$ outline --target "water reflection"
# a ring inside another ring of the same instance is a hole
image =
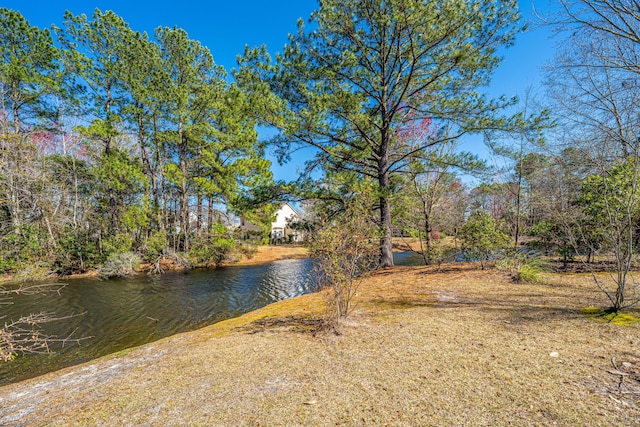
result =
[[[398,253],[394,253],[394,261],[395,265],[410,266],[424,266],[425,264],[424,258],[419,254],[415,252],[400,252]]]
[[[180,332],[191,330],[242,314],[280,300],[309,292],[308,275],[312,265],[311,259],[298,260],[284,260],[265,265],[223,268],[215,270],[200,271],[104,281],[92,280],[71,280],[60,294],[16,296],[12,305],[0,307],[6,320],[16,319],[21,315],[44,311],[55,313],[57,317],[75,315],[69,319],[44,325],[43,332],[61,337],[93,337],[77,345],[68,345],[52,354],[21,357],[9,363],[0,364],[0,385],[21,380],[165,337]]]
[[[216,270],[208,270],[111,280],[71,280],[60,294],[14,296],[14,304],[0,307],[5,322],[29,313],[50,312],[59,317],[76,315],[68,319],[44,325],[44,332],[59,337],[91,337],[80,345],[74,344],[59,348],[53,354],[19,357],[8,363],[0,363],[0,386],[22,380],[89,360],[181,332],[192,330],[257,309],[276,301],[301,295],[314,289],[310,276],[313,260],[307,259],[277,261],[266,265],[221,268]],[[394,254],[396,265],[419,265],[414,253]]]

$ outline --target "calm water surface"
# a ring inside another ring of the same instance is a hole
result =
[[[5,320],[16,319],[22,315],[44,311],[53,313],[57,316],[77,315],[71,318],[43,325],[43,331],[61,337],[93,337],[78,344],[71,343],[51,354],[20,357],[9,363],[0,363],[0,385],[6,384],[35,376],[178,333],[195,329],[251,311],[277,301],[310,292],[309,273],[313,262],[309,259],[277,261],[266,265],[234,267],[150,276],[141,275],[133,278],[113,280],[69,280],[60,294],[13,296],[13,305],[0,307]]]
[[[0,306],[2,321],[11,320],[30,313],[51,312],[57,317],[76,315],[71,318],[43,325],[44,332],[60,337],[92,337],[79,344],[71,343],[62,348],[56,347],[52,354],[23,356],[7,363],[0,363],[0,386],[43,374],[178,333],[192,330],[243,314],[277,301],[301,295],[312,291],[310,273],[313,263],[310,259],[276,261],[267,265],[233,267],[149,276],[142,275],[132,278],[112,280],[69,280],[60,294],[14,296],[12,306]],[[418,265],[422,259],[407,253],[401,253],[394,256],[397,265]]]

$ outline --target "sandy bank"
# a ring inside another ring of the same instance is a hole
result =
[[[236,262],[227,264],[231,266],[237,266],[261,264],[286,259],[296,259],[309,257],[309,253],[307,247],[296,245],[285,245],[269,246],[265,245],[256,247],[256,252],[249,257],[244,257],[240,260]]]

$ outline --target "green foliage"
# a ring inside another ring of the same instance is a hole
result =
[[[67,72],[82,79],[90,90],[75,92],[76,96],[82,97],[82,106],[94,119],[87,129],[86,134],[103,143],[105,152],[109,152],[113,137],[117,134],[117,123],[121,120],[119,116],[125,99],[122,82],[126,64],[122,61],[131,45],[130,42],[133,36],[133,32],[122,18],[111,11],[102,12],[96,8],[90,20],[86,15],[73,15],[70,11],[65,12],[63,27],[54,29],[58,36],[58,40],[63,49],[63,58]]]
[[[50,32],[46,29],[42,30],[29,24],[19,12],[5,8],[0,8],[0,80],[3,90],[2,99],[3,113],[8,114],[12,120],[13,132],[20,132],[23,119],[47,119],[51,117],[52,107],[48,103],[47,96],[58,93],[61,85],[61,77],[59,60],[60,56],[59,50],[55,48]]]
[[[589,176],[583,183],[582,190],[578,198],[578,202],[582,208],[583,217],[578,219],[577,226],[579,233],[580,243],[584,243],[590,251],[595,251],[602,246],[613,254],[615,269],[614,286],[611,290],[596,280],[599,287],[606,295],[612,304],[612,308],[615,312],[638,303],[637,296],[628,302],[629,293],[627,289],[629,272],[633,267],[634,256],[638,247],[638,225],[640,221],[640,200],[638,196],[639,160],[636,154],[614,164],[602,173]],[[574,242],[574,250],[579,250],[579,245]]]
[[[529,231],[529,235],[533,237],[538,237],[544,240],[544,241],[548,241],[552,239],[554,235],[554,226],[551,222],[547,221],[541,221],[531,227]]]
[[[237,249],[240,254],[245,257],[249,259],[250,259],[257,253],[258,249],[256,246],[249,244],[238,244],[235,249]]]
[[[49,241],[45,231],[33,225],[22,225],[24,226],[14,227],[0,242],[0,272],[14,272],[26,268],[32,263],[41,260],[45,260],[49,254],[48,247]]]
[[[283,131],[273,139],[280,147],[280,155],[284,160],[295,147],[308,145],[318,148],[316,157],[308,167],[320,166],[324,171],[346,171],[369,177],[378,187],[375,192],[380,213],[380,226],[384,231],[380,243],[382,266],[392,266],[391,246],[392,196],[395,192],[394,177],[408,170],[410,152],[415,157],[428,157],[428,149],[448,142],[463,134],[488,129],[509,129],[536,128],[536,119],[526,120],[520,115],[500,117],[499,112],[514,104],[515,100],[489,100],[480,89],[489,83],[491,75],[500,60],[495,52],[512,44],[516,33],[520,30],[517,2],[511,0],[498,3],[488,0],[433,2],[358,0],[331,0],[320,2],[320,8],[312,15],[308,29],[300,21],[298,33],[290,36],[287,46],[274,64],[265,49],[247,49],[235,76],[240,85],[253,93],[252,103],[263,121]],[[400,138],[402,131],[423,120],[437,122],[440,126],[420,141]]]
[[[149,237],[146,241],[143,251],[144,255],[147,260],[152,261],[162,254],[165,249],[168,245],[167,237],[166,232],[154,231]]]
[[[97,241],[92,237],[88,231],[84,231],[80,233],[76,233],[72,228],[62,230],[56,250],[56,258],[54,264],[56,272],[62,274],[81,273],[97,266],[103,259],[99,250]]]
[[[112,255],[116,255],[120,253],[127,253],[131,251],[133,247],[134,241],[133,237],[126,233],[116,233],[102,241],[102,249],[104,254],[108,257]]]
[[[158,28],[153,37],[133,31],[115,12],[95,10],[90,16],[65,13],[62,25],[53,28],[60,49],[55,47],[50,32],[30,25],[18,12],[0,7],[0,81],[3,112],[0,116],[0,272],[14,272],[41,260],[60,274],[81,272],[99,265],[115,254],[138,251],[148,257],[169,256],[169,244],[174,251],[188,251],[190,240],[198,237],[197,259],[220,263],[231,242],[216,229],[208,230],[208,222],[217,220],[213,211],[245,212],[270,223],[272,199],[252,197],[273,186],[270,162],[264,155],[264,145],[258,142],[252,101],[241,87],[227,81],[225,70],[214,62],[210,50],[178,28]],[[197,225],[192,221],[194,211],[200,215]]]
[[[542,280],[542,274],[544,271],[544,267],[542,261],[538,258],[525,256],[521,254],[516,253],[503,259],[496,264],[496,268],[507,271],[510,273],[512,280],[516,283],[540,283]]]
[[[246,238],[258,244],[264,244],[268,243],[270,235],[272,222],[275,220],[275,214],[279,207],[279,203],[265,202],[261,197],[255,198],[256,194],[252,197],[241,197],[236,200],[235,206],[237,211],[244,220],[258,227],[260,230],[251,230],[244,232],[246,234],[241,238]]]
[[[567,232],[565,225],[550,220],[545,221],[541,221],[530,228],[529,235],[540,239],[528,243],[528,248],[544,250],[550,255],[556,254],[562,257],[565,263],[573,259],[576,254],[575,248],[571,241],[571,237]]]
[[[148,201],[144,199],[141,205],[137,204],[130,205],[125,208],[120,221],[121,225],[126,229],[131,231],[144,230],[148,230],[150,227],[150,222],[149,215],[150,213]]]
[[[459,235],[462,249],[468,259],[480,261],[483,270],[486,261],[491,259],[497,255],[500,251],[508,247],[510,243],[510,238],[507,233],[503,230],[502,225],[496,222],[492,216],[485,212],[481,211],[475,211],[469,218],[460,230]]]
[[[429,247],[424,250],[423,256],[427,265],[431,265],[433,264],[440,265],[446,258],[448,253],[444,248],[439,242],[433,242]]]
[[[619,233],[624,233],[634,227],[640,220],[640,200],[637,196],[637,166],[632,159],[615,165],[603,175],[591,175],[583,182],[582,189],[577,201],[582,206],[585,217],[581,223],[584,236],[592,241],[603,241],[610,245]]]
[[[20,267],[19,262],[10,254],[4,251],[0,255],[0,273],[11,273],[17,271]]]
[[[229,233],[227,229],[221,224],[214,224],[209,237],[205,238],[198,238],[194,239],[192,247],[189,253],[189,258],[193,264],[201,266],[210,266],[208,265],[220,266],[226,259],[235,245],[235,241]]]

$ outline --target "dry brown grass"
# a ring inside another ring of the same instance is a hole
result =
[[[256,252],[249,257],[246,256],[230,265],[235,265],[239,266],[244,265],[251,265],[267,263],[284,259],[290,259],[305,258],[309,256],[307,247],[297,245],[278,245],[276,246],[266,245],[256,247]]]
[[[421,243],[420,239],[416,238],[402,237],[394,237],[392,240],[392,244],[394,252],[414,251],[419,252],[425,250],[424,242]],[[450,251],[456,249],[456,243],[453,237],[447,236],[439,240],[434,242],[434,244],[444,251]]]
[[[392,239],[392,244],[394,252],[414,251],[418,251],[422,250],[422,248],[420,240],[416,238],[400,237],[396,237]]]
[[[585,307],[602,305],[603,298],[585,276],[547,275],[545,284],[511,284],[506,276],[496,271],[479,271],[467,265],[448,265],[443,268],[396,268],[375,273],[360,287],[354,315],[342,326],[342,335],[312,333],[322,317],[324,296],[316,294],[280,302],[255,312],[190,333],[174,336],[117,356],[110,357],[0,389],[0,425],[72,425],[335,426],[515,425],[522,426],[559,425],[640,425],[640,325],[625,327],[594,320],[580,310]],[[627,374],[621,386],[612,363]]]

